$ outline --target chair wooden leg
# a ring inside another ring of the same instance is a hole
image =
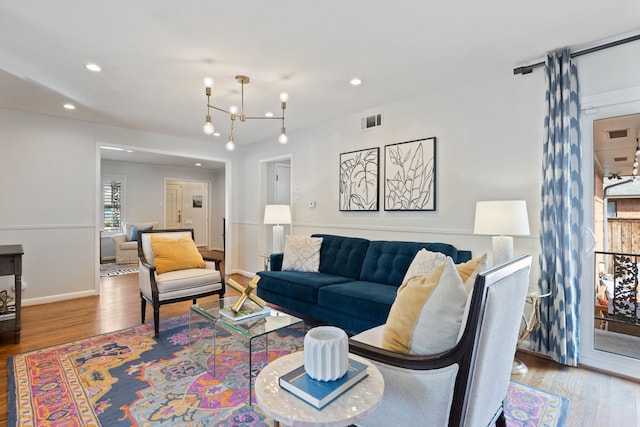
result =
[[[159,306],[154,306],[154,322],[155,338],[158,338],[159,336]]]
[[[145,299],[141,297],[141,323],[143,324],[145,323],[146,313],[146,303]]]

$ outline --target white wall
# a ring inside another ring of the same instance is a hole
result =
[[[322,232],[379,239],[450,242],[477,255],[491,250],[490,236],[477,236],[472,234],[475,202],[479,200],[504,199],[526,199],[532,236],[515,238],[515,254],[530,253],[535,257],[530,283],[535,286],[538,279],[540,197],[545,85],[543,69],[536,69],[532,74],[514,77],[512,68],[501,71],[402,101],[374,108],[296,132],[290,132],[288,144],[284,147],[269,141],[238,149],[241,174],[236,176],[240,193],[247,193],[260,179],[257,166],[259,160],[289,153],[292,157],[292,210],[294,235]],[[340,153],[373,147],[381,148],[380,176],[384,174],[384,145],[433,136],[437,137],[437,212],[383,212],[383,188],[380,188],[380,212],[339,212],[338,207],[338,161]],[[582,96],[640,86],[640,59],[636,42],[577,58]],[[260,249],[256,244],[264,231],[261,224],[259,197],[238,199],[236,209],[239,214],[236,233],[244,248],[237,255],[239,271],[251,272],[261,268]],[[384,127],[363,132],[359,130],[360,117],[377,112],[384,113]],[[311,200],[316,201],[316,209],[306,207]]]
[[[212,202],[211,211],[211,232],[210,249],[217,250],[224,250],[224,235],[225,233],[223,220],[226,220],[225,205],[225,189],[226,179],[224,170],[218,170],[214,172],[213,185],[211,189],[211,198]]]
[[[98,289],[98,251],[100,214],[98,210],[100,194],[98,145],[103,144],[128,146],[168,154],[180,154],[204,160],[229,161],[233,157],[224,150],[224,144],[215,145],[208,142],[129,130],[8,110],[0,108],[0,244],[22,244],[25,252],[23,259],[23,279],[28,284],[23,296],[25,304],[36,304],[55,300],[96,294]],[[9,277],[0,277],[0,288],[9,289],[13,279]]]
[[[462,249],[471,249],[475,255],[490,251],[490,237],[472,235],[475,204],[478,200],[505,199],[526,199],[528,206],[532,235],[515,239],[515,254],[527,252],[535,255],[540,251],[538,242],[540,198],[544,80],[542,72],[524,78],[514,76],[510,69],[452,87],[359,113],[290,134],[288,145],[282,146],[270,141],[239,149],[241,174],[236,175],[239,194],[249,193],[260,179],[257,166],[259,160],[288,153],[292,154],[292,204],[293,228],[295,235],[322,232],[379,239],[450,242]],[[381,210],[377,212],[340,212],[338,208],[338,163],[340,153],[373,147],[381,147],[380,175],[384,173],[384,145],[432,136],[437,137],[437,210],[433,212],[384,212],[380,191]],[[239,256],[238,270],[253,271],[261,268],[258,249],[251,242],[259,241],[262,208],[256,197],[237,199],[236,210],[239,214],[236,234],[247,245]],[[384,113],[384,126],[375,130],[359,131],[360,116],[380,111]],[[307,207],[310,200],[317,201],[315,210]]]

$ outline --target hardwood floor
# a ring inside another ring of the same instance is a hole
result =
[[[140,324],[140,305],[137,274],[101,278],[101,297],[90,297],[23,308],[23,324],[21,342],[14,345],[11,331],[3,333],[0,348],[0,356],[5,362],[0,367],[0,426],[7,426],[7,375],[6,358],[11,355],[113,331]],[[529,366],[529,373],[512,379],[568,397],[570,401],[568,418],[565,425],[569,427],[598,426],[637,426],[640,421],[640,383],[581,368],[567,367],[534,355],[521,353],[517,356]],[[161,307],[161,318],[167,318],[188,312],[190,301]],[[247,284],[249,279],[238,275],[231,276],[241,284]],[[238,294],[232,289],[227,289],[227,295]],[[146,323],[153,323],[148,311]]]

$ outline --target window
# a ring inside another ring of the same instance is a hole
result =
[[[122,209],[123,182],[119,180],[107,180],[109,179],[103,181],[103,230],[108,232],[121,230]]]
[[[615,200],[608,200],[607,203],[607,217],[609,218],[613,218],[617,217],[617,204]]]

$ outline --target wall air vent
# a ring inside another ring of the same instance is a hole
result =
[[[619,130],[611,130],[607,131],[608,135],[610,139],[627,138],[629,129],[621,129]]]
[[[382,113],[377,113],[379,114],[375,114],[361,118],[361,130],[367,130],[373,128],[382,126]]]

